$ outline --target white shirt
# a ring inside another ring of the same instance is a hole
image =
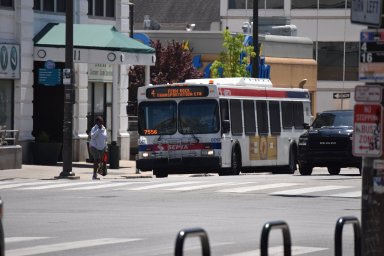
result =
[[[99,125],[95,125],[91,130],[90,135],[91,135],[91,139],[89,143],[91,147],[93,147],[97,149],[98,150],[104,150],[106,146],[107,132],[105,127],[103,126],[102,125],[101,129],[97,126]]]

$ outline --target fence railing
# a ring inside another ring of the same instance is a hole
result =
[[[0,146],[9,145],[17,145],[18,143],[19,134],[19,130],[0,130]]]

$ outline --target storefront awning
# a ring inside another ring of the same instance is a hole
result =
[[[127,36],[117,30],[114,26],[108,25],[80,24],[74,24],[73,31],[73,55],[75,63],[111,64],[144,65],[154,65],[155,61],[155,49]],[[65,62],[65,23],[48,23],[34,38],[34,61],[45,61],[50,60],[58,62]]]

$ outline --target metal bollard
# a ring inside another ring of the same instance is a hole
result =
[[[291,256],[291,239],[290,235],[289,228],[286,222],[282,221],[271,221],[273,222],[268,222],[264,225],[261,236],[260,246],[261,256],[268,256],[268,242],[270,230],[273,229],[277,228],[281,229],[283,234],[284,252],[284,256]]]
[[[355,256],[360,256],[361,254],[361,233],[360,224],[357,218],[353,216],[344,216],[346,217],[341,217],[337,220],[336,224],[335,233],[335,256],[341,256],[342,254],[342,237],[343,227],[345,223],[351,223],[353,224],[354,234],[354,242]]]
[[[180,230],[176,239],[175,254],[175,256],[182,256],[183,254],[183,250],[184,240],[185,240],[187,236],[191,236],[196,237],[197,235],[200,239],[202,247],[202,255],[205,256],[210,256],[210,249],[207,232],[201,228],[190,228],[188,229]]]

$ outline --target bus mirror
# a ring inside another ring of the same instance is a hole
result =
[[[230,121],[228,120],[223,120],[222,123],[222,132],[224,133],[228,133],[230,130]]]

